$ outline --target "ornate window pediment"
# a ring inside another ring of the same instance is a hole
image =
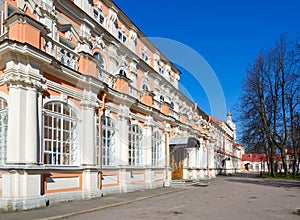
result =
[[[77,42],[80,42],[80,37],[79,35],[72,24],[61,24],[57,23],[57,30],[63,33],[65,33],[65,38],[71,42],[74,37]]]

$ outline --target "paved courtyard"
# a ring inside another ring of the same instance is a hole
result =
[[[88,219],[232,219],[241,219],[245,220],[249,219],[300,219],[300,182],[249,178],[245,177],[223,177],[223,176],[204,184],[195,184],[186,186],[182,185],[178,185],[168,188],[163,188],[152,190],[148,190],[116,195],[111,195],[98,199],[72,202],[60,204],[54,204],[42,209],[10,213],[0,212],[0,219]]]

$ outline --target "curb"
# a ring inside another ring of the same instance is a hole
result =
[[[189,188],[181,188],[173,191],[164,192],[148,196],[146,196],[123,202],[120,202],[102,206],[94,208],[82,210],[80,211],[69,213],[61,215],[44,218],[34,219],[35,220],[50,220],[61,219],[70,217],[78,215],[101,210],[108,208],[121,206],[123,205],[130,204],[135,202],[144,200],[169,194],[187,190]]]

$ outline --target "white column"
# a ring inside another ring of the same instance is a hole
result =
[[[25,106],[26,102],[26,92],[24,89],[18,88],[15,86],[10,86],[9,89],[9,102],[8,115],[7,148],[7,164],[9,164],[20,163],[22,151],[21,150],[25,148],[24,143],[24,129],[22,129],[22,128],[25,123],[24,116],[23,118],[21,114],[21,110],[22,106]]]
[[[24,163],[37,164],[38,160],[38,149],[39,145],[38,126],[38,104],[37,93],[36,89],[32,88],[28,88],[26,94],[26,113],[25,132],[25,151],[24,149],[25,156],[24,160],[27,161]]]
[[[82,109],[82,133],[81,164],[84,166],[95,166],[96,164],[96,150],[95,139],[96,141],[95,132],[95,110],[94,105],[89,105],[86,103],[82,103],[83,108]]]
[[[7,164],[38,164],[38,148],[40,147],[39,140],[39,136],[38,127],[39,123],[38,116],[38,94],[36,88],[31,88],[25,87],[18,85],[9,85],[9,97],[8,120],[8,125],[7,148]]]

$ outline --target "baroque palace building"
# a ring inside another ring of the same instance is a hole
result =
[[[229,114],[226,122],[212,118],[205,113],[177,89],[181,73],[111,0],[1,0],[0,47],[0,208],[11,210],[26,209],[44,206],[60,201],[97,197],[107,193],[119,193],[139,189],[169,186],[173,179],[190,180],[198,180],[204,178],[212,178],[221,173],[227,174],[242,170],[242,161],[243,147],[235,143],[235,126]]]

